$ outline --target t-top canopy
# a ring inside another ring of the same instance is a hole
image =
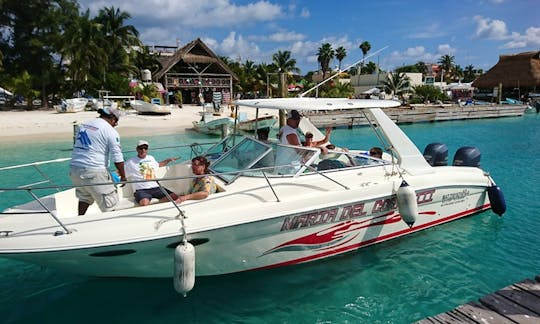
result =
[[[257,108],[272,109],[295,110],[327,110],[350,109],[386,108],[396,107],[400,106],[400,102],[392,100],[362,99],[332,98],[273,98],[271,99],[260,99],[238,100],[234,101],[236,105]]]

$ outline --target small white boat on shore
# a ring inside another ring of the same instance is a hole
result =
[[[93,99],[92,102],[92,109],[97,111],[97,110],[105,108],[112,108],[116,109],[118,108],[118,104],[114,101],[106,98],[102,99]]]
[[[152,102],[148,102],[140,100],[131,100],[130,105],[133,109],[137,111],[138,114],[159,115],[166,115],[171,114],[173,109],[174,105],[166,105],[158,104],[157,101]]]
[[[79,112],[85,110],[88,100],[87,98],[73,98],[71,99],[64,99],[62,100],[60,105],[56,105],[54,106],[55,110],[59,113],[72,113]]]
[[[210,170],[216,181],[226,191],[213,194],[202,200],[192,200],[177,204],[172,201],[139,207],[135,204],[130,184],[118,188],[120,201],[115,211],[102,212],[93,204],[84,216],[77,216],[77,200],[74,188],[68,185],[59,186],[59,192],[39,197],[43,185],[50,193],[52,186],[39,183],[0,189],[0,194],[30,193],[35,200],[4,210],[0,223],[0,257],[17,259],[84,275],[106,277],[173,277],[176,291],[185,293],[193,287],[194,276],[208,276],[284,267],[328,258],[419,231],[491,209],[501,216],[506,208],[502,193],[488,173],[479,167],[480,155],[476,148],[466,147],[456,150],[453,166],[446,165],[448,153],[442,145],[435,145],[424,155],[399,127],[380,108],[399,106],[398,102],[383,100],[308,98],[278,99],[239,100],[237,105],[255,108],[293,110],[361,109],[373,126],[373,141],[385,150],[382,158],[375,158],[365,154],[368,148],[331,149],[324,153],[318,148],[286,145],[259,141],[251,136],[230,135],[202,153],[211,161]],[[193,177],[189,161],[159,168],[158,184],[177,192],[187,192]],[[17,172],[16,168],[38,166],[42,163],[0,168],[4,172]]]

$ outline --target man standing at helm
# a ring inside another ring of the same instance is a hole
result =
[[[76,195],[79,200],[78,207],[78,215],[84,215],[91,204],[95,201],[102,212],[114,210],[119,200],[118,193],[113,183],[108,168],[110,159],[114,162],[121,181],[125,181],[124,160],[121,150],[119,133],[113,128],[118,125],[120,117],[120,113],[117,109],[111,108],[98,109],[99,116],[100,117],[80,125],[74,144],[70,166],[70,175],[72,182],[76,185],[85,185],[85,187],[76,187]],[[92,184],[110,183],[101,185],[92,185]]]

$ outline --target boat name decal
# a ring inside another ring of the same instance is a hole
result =
[[[298,215],[285,217],[281,227],[281,232],[285,231],[292,230],[340,221],[352,220],[353,219],[368,215],[366,204],[362,202],[360,203],[311,212]],[[371,209],[370,215],[374,216],[377,214],[386,213],[397,209],[397,199],[395,195],[391,197],[375,200]],[[431,189],[416,193],[418,205],[427,203],[432,201],[435,189]]]
[[[470,195],[470,193],[468,189],[464,189],[463,191],[446,194],[443,195],[442,198],[441,202],[442,206],[452,204],[463,201],[464,199]]]

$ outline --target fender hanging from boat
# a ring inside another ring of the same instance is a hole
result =
[[[418,210],[417,199],[416,194],[413,188],[404,180],[403,180],[400,186],[397,191],[396,195],[397,199],[398,210],[403,221],[411,228],[416,220],[418,214]]]
[[[193,289],[195,281],[195,250],[193,245],[186,241],[181,243],[175,248],[174,259],[174,276],[173,281],[175,290],[181,294],[185,297],[189,291]]]
[[[498,186],[494,184],[487,188],[488,195],[491,206],[492,211],[496,214],[500,216],[501,216],[505,213],[506,209],[506,204],[504,196],[502,191],[499,186]]]

